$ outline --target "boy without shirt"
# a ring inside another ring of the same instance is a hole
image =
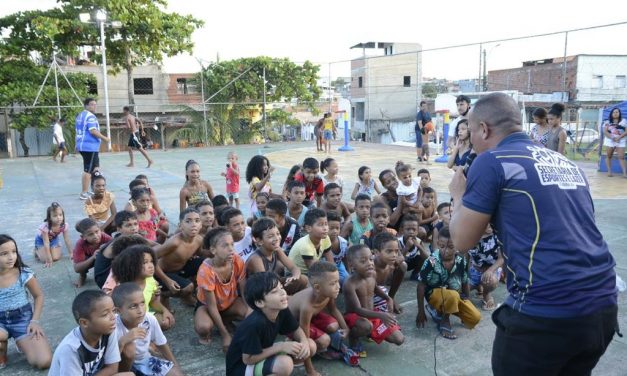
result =
[[[296,266],[300,268],[302,274],[307,275],[309,266],[318,261],[322,256],[326,257],[327,261],[332,262],[332,258],[329,252],[331,246],[331,242],[328,235],[328,223],[326,213],[320,209],[315,208],[307,212],[305,219],[305,230],[308,234],[297,241],[294,245],[289,255],[290,260],[292,260]]]
[[[289,255],[291,248],[301,236],[301,226],[292,218],[286,215],[287,211],[287,204],[281,199],[271,199],[266,206],[266,217],[274,220],[278,227],[281,235],[281,247],[286,255]]]
[[[281,235],[275,222],[269,218],[261,218],[253,225],[252,232],[257,248],[246,263],[246,272],[249,277],[255,273],[262,272],[275,272],[279,269],[285,268],[289,271],[290,276],[286,278],[281,278],[281,282],[285,289],[288,295],[293,295],[307,286],[308,280],[306,276],[301,274],[300,270],[284,253],[280,245]]]
[[[398,239],[401,252],[407,266],[407,270],[413,270],[410,279],[414,280],[418,280],[418,273],[424,262],[430,255],[421,243],[419,236],[419,220],[415,215],[408,214],[402,218],[400,225],[401,235]]]
[[[242,213],[239,209],[231,208],[222,213],[222,221],[225,227],[230,231],[234,241],[234,245],[236,252],[244,262],[246,262],[255,249],[252,236],[251,229],[246,223]]]
[[[372,249],[377,249],[374,245],[374,239],[378,234],[386,233],[395,237],[397,233],[394,229],[387,227],[389,224],[389,207],[383,202],[377,202],[370,208],[370,217],[373,224],[373,228],[362,235],[361,242]],[[399,252],[394,262],[393,272],[389,280],[390,285],[389,296],[394,298],[403,280],[407,270],[407,265],[404,261],[399,250]],[[393,309],[395,313],[402,313],[402,307],[394,303]]]
[[[421,199],[424,210],[423,209],[422,217],[420,221],[420,226],[424,229],[426,233],[426,238],[422,240],[429,241],[433,234],[434,224],[438,219],[438,215],[436,209],[437,202],[435,196],[436,196],[434,188],[429,187],[425,187],[423,190],[423,194]]]
[[[343,317],[336,305],[336,299],[340,291],[339,274],[334,264],[324,261],[318,261],[309,268],[310,282],[310,287],[299,292],[289,299],[289,307],[291,312],[298,321],[305,335],[315,341],[319,353],[324,353],[330,347],[337,351],[342,351],[342,341],[348,334],[349,330]],[[304,362],[308,375],[316,372],[310,360]]]
[[[442,202],[437,207],[438,218],[439,220],[435,223],[433,232],[432,241],[437,244],[437,238],[438,240],[439,231],[445,226],[448,228],[452,212],[452,208],[450,202]]]
[[[347,205],[341,201],[342,195],[342,188],[336,183],[330,183],[325,186],[324,191],[324,201],[321,207],[324,210],[328,213],[331,212],[336,212],[341,219],[342,217],[342,223],[348,221],[351,213]]]
[[[304,225],[304,218],[308,210],[303,204],[305,197],[305,184],[301,182],[295,181],[290,181],[287,187],[288,200],[288,210],[286,214],[290,217],[296,220],[299,225],[302,226]]]
[[[400,346],[404,341],[404,337],[397,323],[395,315],[387,312],[374,311],[373,300],[375,294],[385,299],[389,298],[376,284],[376,273],[373,260],[373,256],[369,248],[361,243],[350,247],[347,252],[347,256],[351,274],[342,287],[345,299],[346,311],[344,318],[350,330],[349,339],[351,348],[363,356],[363,349],[359,339],[369,336],[379,345],[383,340]]]
[[[193,295],[194,290],[194,286],[193,282],[203,259],[198,253],[201,248],[202,242],[202,238],[199,234],[201,223],[200,216],[197,210],[193,207],[189,207],[182,211],[179,217],[180,223],[179,225],[181,232],[169,238],[163,245],[159,245],[154,248],[158,258],[158,265],[163,271],[167,279],[175,282],[175,284],[169,283],[160,276],[157,276],[159,281],[166,287],[170,295],[180,297],[184,303],[191,306],[195,305],[196,301]],[[163,293],[162,298],[163,304],[167,307],[169,294]]]
[[[401,313],[398,305],[395,302],[392,295],[387,293],[386,282],[390,279],[397,268],[397,262],[401,255],[399,245],[396,236],[390,233],[383,232],[376,235],[373,240],[373,248],[375,257],[374,262],[376,275],[375,277],[378,288],[385,293],[385,297],[375,295],[373,303],[375,311],[390,312],[390,309],[393,309],[395,313]]]

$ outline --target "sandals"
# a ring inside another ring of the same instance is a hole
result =
[[[440,323],[439,325],[438,323],[438,329],[440,333],[441,336],[446,339],[453,340],[457,339],[456,335],[453,331],[450,323],[448,323],[448,326],[446,326]]]
[[[439,324],[442,320],[442,317],[438,311],[428,303],[426,303],[425,306],[425,308],[432,318],[435,323],[439,325]]]

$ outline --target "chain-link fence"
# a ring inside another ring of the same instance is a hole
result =
[[[444,137],[443,127],[447,112],[452,117],[458,116],[454,99],[461,92],[474,101],[489,92],[505,91],[519,103],[526,131],[533,126],[532,112],[538,108],[548,109],[555,102],[566,104],[566,111],[562,117],[562,125],[569,133],[567,150],[572,156],[590,158],[600,153],[599,146],[602,142],[601,110],[627,98],[627,47],[610,36],[627,35],[627,23],[512,38],[495,38],[489,41],[433,48],[416,43],[388,43],[372,42],[356,44],[348,49],[345,61],[319,62],[319,85],[323,91],[313,111],[294,101],[267,104],[261,101],[216,103],[196,74],[166,73],[157,66],[136,67],[131,79],[132,85],[129,91],[129,80],[125,73],[109,77],[110,126],[114,150],[124,150],[128,134],[121,107],[129,105],[130,97],[135,97],[131,109],[144,124],[153,148],[273,141],[310,140],[314,137],[314,127],[323,112],[331,112],[337,122],[337,137],[374,142],[412,144],[415,139],[414,122],[419,102],[425,100],[436,121],[435,141],[441,142]],[[105,111],[100,66],[63,66],[63,70],[92,73],[98,81],[91,93],[99,98],[98,107],[99,117]],[[24,139],[37,150],[37,154],[47,154],[51,148],[50,130],[41,131],[27,130]],[[0,144],[5,145],[11,137],[18,156],[21,147],[7,127],[10,109],[0,109]],[[8,149],[0,145],[0,153]]]

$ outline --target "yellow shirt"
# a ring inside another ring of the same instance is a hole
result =
[[[323,125],[323,129],[326,131],[332,131],[333,129],[333,120],[330,118],[328,118],[324,120]]]
[[[303,256],[309,256],[313,257],[313,262],[317,262],[321,257],[323,253],[331,247],[331,242],[328,236],[320,241],[319,251],[317,252],[315,246],[310,239],[309,234],[299,239],[293,246],[289,253],[289,257],[300,270],[302,275],[307,275],[308,269],[304,261]]]

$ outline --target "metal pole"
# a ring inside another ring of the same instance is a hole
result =
[[[264,65],[263,70],[263,99],[262,116],[263,122],[264,138],[264,142],[265,144],[265,139],[267,135],[266,124],[266,70]]]
[[[486,70],[487,66],[486,62],[487,58],[486,49],[484,49],[483,52],[483,76],[482,85],[483,83],[482,90],[483,92],[487,91],[487,72]]]
[[[482,53],[483,47],[482,49],[482,44],[479,44],[479,69],[478,80],[477,91],[480,92],[482,87],[482,63]]]
[[[100,23],[101,49],[102,53],[103,77],[104,90],[105,108],[105,113],[107,136],[109,139],[107,148],[110,153],[112,149],[111,137],[110,122],[109,109],[108,86],[107,72],[106,57],[105,36],[104,27],[106,22],[102,21]]]
[[[566,65],[568,38],[568,32],[565,32],[564,53],[563,59],[562,76],[562,90],[563,94],[566,93]],[[562,98],[564,102],[568,102],[569,100],[569,94],[566,98]]]
[[[203,123],[205,139],[205,146],[208,146],[208,134],[207,123],[206,104],[204,98],[204,68],[200,60],[198,60],[201,67],[201,96],[203,104]]]
[[[53,51],[53,63],[52,61],[54,71],[55,87],[56,94],[57,108],[57,112],[58,116],[57,120],[61,118],[60,100],[59,93],[58,79],[57,70],[56,55],[56,51]]]
[[[329,112],[331,115],[332,111],[332,99],[331,80],[331,63],[329,63],[328,72],[328,77],[329,85],[328,89],[329,99]]]

